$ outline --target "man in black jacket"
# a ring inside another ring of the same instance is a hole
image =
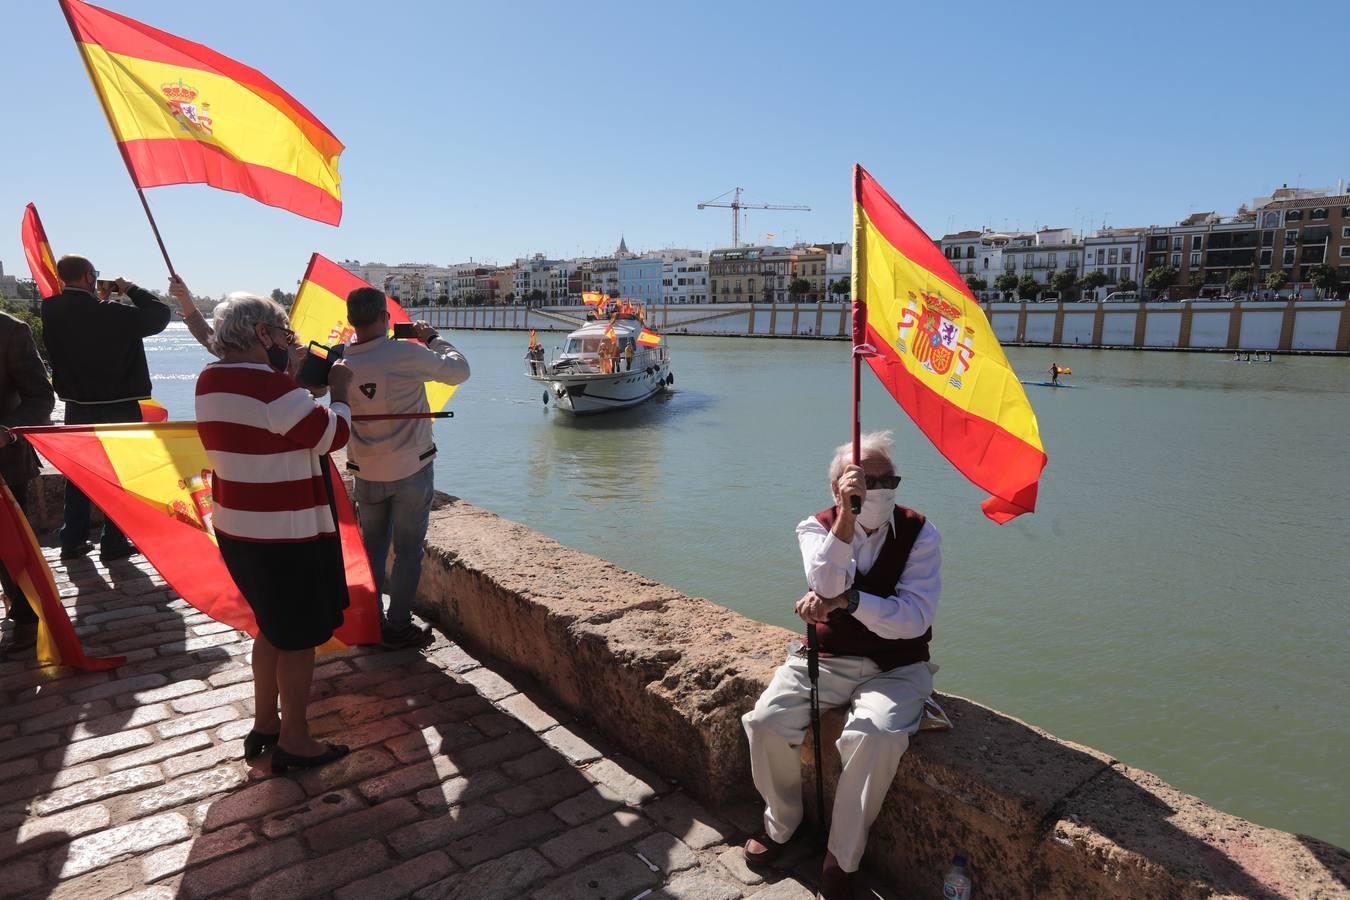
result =
[[[171,309],[148,292],[120,278],[116,280],[118,294],[128,296],[134,306],[99,298],[95,292],[98,274],[88,259],[67,254],[57,262],[57,273],[65,287],[62,293],[42,302],[44,333],[56,392],[65,403],[65,424],[95,424],[142,421],[138,401],[151,397],[149,372],[142,339],[160,333],[168,324]],[[82,492],[68,484],[66,489],[63,527],[61,533],[61,557],[68,560],[89,553],[90,502]],[[100,549],[103,562],[129,557],[135,550],[110,520],[105,524]]]
[[[25,509],[30,480],[39,472],[38,460],[30,445],[5,430],[15,426],[46,424],[54,405],[54,395],[29,327],[23,321],[0,312],[0,475],[16,498],[21,509]],[[8,605],[8,617],[14,626],[3,646],[6,652],[25,650],[36,644],[38,619],[30,603],[1,564],[0,585]]]

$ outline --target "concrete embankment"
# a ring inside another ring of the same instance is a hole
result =
[[[1221,811],[1099,751],[1069,742],[962,697],[940,696],[956,730],[917,735],[904,757],[864,861],[906,896],[933,897],[953,853],[965,853],[984,895],[1010,898],[1350,897],[1350,853],[1324,842],[1259,826]],[[729,810],[754,797],[740,718],[764,688],[794,635],[624,570],[452,497],[440,495],[433,510],[418,611],[470,649],[533,677],[559,705],[656,772],[677,782],[712,808]],[[34,501],[34,520],[47,528],[60,521],[60,477],[47,477]],[[839,764],[833,745],[843,720],[836,711],[823,722],[828,803]],[[806,785],[811,783],[809,737],[803,746]]]
[[[1336,301],[1135,303],[995,303],[983,305],[999,340],[1006,345],[1082,348],[1222,351],[1243,350],[1328,354],[1350,354],[1350,302]],[[714,336],[817,338],[840,339],[850,336],[849,307],[845,304],[739,304],[657,305],[647,309],[648,320],[665,333]],[[584,308],[572,306],[532,308],[512,307],[436,307],[414,311],[441,327],[461,329],[569,331],[581,325]]]

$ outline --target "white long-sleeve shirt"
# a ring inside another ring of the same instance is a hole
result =
[[[929,520],[924,522],[899,580],[890,596],[881,596],[860,591],[859,605],[853,617],[884,639],[909,639],[921,637],[931,626],[935,617],[941,591],[941,536]],[[856,574],[869,572],[893,526],[894,520],[869,535],[856,523],[852,544],[841,541],[813,516],[799,523],[796,530],[809,588],[824,598],[837,597],[853,585]]]

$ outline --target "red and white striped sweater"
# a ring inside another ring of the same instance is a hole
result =
[[[199,434],[213,467],[214,528],[219,533],[241,540],[274,542],[312,540],[320,536],[337,534],[322,474],[322,455],[347,445],[350,428],[350,411],[346,404],[334,403],[331,408],[320,405],[288,376],[262,364],[213,363],[197,378],[195,407]]]

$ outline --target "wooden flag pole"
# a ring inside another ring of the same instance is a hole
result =
[[[166,249],[165,245],[142,188],[136,184],[136,191],[141,203],[171,278],[177,278],[174,268]],[[128,162],[128,171],[132,176],[133,184],[136,183]]]

